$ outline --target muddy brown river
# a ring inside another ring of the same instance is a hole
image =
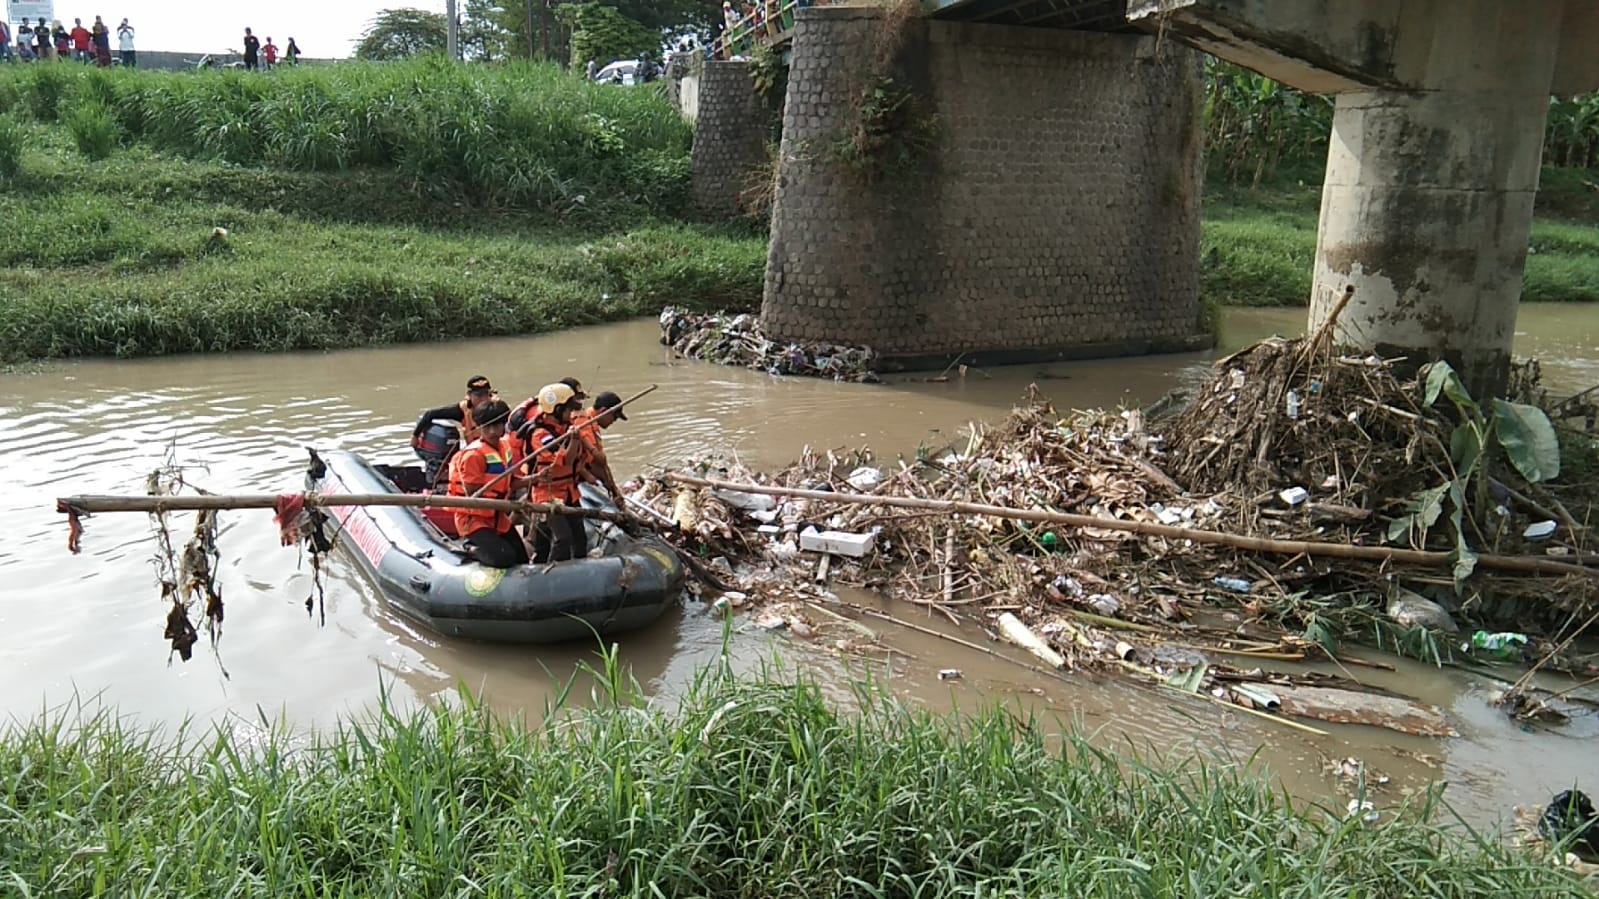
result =
[[[100,515],[87,522],[82,556],[71,556],[53,497],[70,494],[142,492],[144,476],[171,455],[198,485],[220,493],[298,490],[307,446],[356,448],[383,462],[408,458],[405,440],[419,409],[454,400],[468,374],[485,373],[512,400],[566,374],[625,396],[651,383],[661,386],[606,437],[619,476],[673,463],[704,447],[730,447],[752,467],[777,467],[804,447],[871,446],[883,459],[952,438],[972,418],[997,418],[1033,382],[1061,408],[1146,403],[1203,370],[1208,354],[1002,368],[941,384],[906,378],[883,386],[787,379],[670,358],[658,344],[654,321],[638,321],[539,337],[289,355],[233,355],[66,363],[0,375],[0,407],[7,437],[0,504],[11,535],[0,547],[0,711],[20,719],[75,701],[106,703],[147,723],[281,720],[298,727],[326,727],[342,715],[368,711],[384,690],[402,706],[435,699],[464,684],[501,709],[536,715],[593,647],[525,648],[441,640],[387,611],[354,568],[336,554],[330,564],[325,627],[309,619],[303,605],[312,586],[306,558],[282,546],[268,512],[223,513],[220,540],[227,619],[219,662],[202,641],[190,663],[167,662],[149,522],[143,515]],[[1514,803],[1539,803],[1576,782],[1599,787],[1594,719],[1578,720],[1559,733],[1525,731],[1487,703],[1495,684],[1484,677],[1397,660],[1394,674],[1352,668],[1357,675],[1444,706],[1462,734],[1433,741],[1357,726],[1322,725],[1331,736],[1315,737],[1190,700],[1079,675],[1064,684],[940,640],[876,622],[871,627],[910,658],[869,669],[914,702],[965,707],[999,698],[1100,731],[1103,740],[1139,748],[1197,745],[1243,765],[1254,753],[1289,790],[1308,799],[1335,801],[1323,760],[1355,756],[1393,778],[1379,805],[1437,779],[1449,782],[1448,798],[1469,821],[1495,821]],[[621,657],[647,692],[669,697],[722,650],[722,626],[691,603],[647,631],[622,637]],[[1543,359],[1546,382],[1559,393],[1599,383],[1599,306],[1524,307],[1516,350]],[[752,668],[778,656],[839,686],[872,663],[847,663],[738,622],[729,649],[737,667]],[[1299,333],[1302,310],[1233,310],[1227,311],[1223,351],[1271,333]],[[901,605],[893,613],[936,629],[949,626]],[[938,681],[940,668],[962,668],[962,680]]]

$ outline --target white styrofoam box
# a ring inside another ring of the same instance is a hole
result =
[[[808,529],[799,535],[800,549],[804,551],[829,553],[858,558],[871,552],[875,544],[876,533],[872,532],[861,534],[841,531]]]

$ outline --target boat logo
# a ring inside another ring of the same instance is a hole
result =
[[[640,551],[658,560],[668,572],[675,571],[679,566],[676,558],[661,550],[655,547],[649,546],[639,546]]]
[[[479,567],[466,575],[464,585],[467,593],[472,596],[481,598],[487,595],[500,585],[505,575],[505,570],[485,567]]]

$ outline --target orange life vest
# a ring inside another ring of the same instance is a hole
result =
[[[580,501],[579,481],[587,460],[586,444],[578,437],[568,440],[551,453],[541,449],[567,432],[570,427],[546,415],[540,418],[529,436],[530,453],[534,456],[533,466],[536,477],[531,490],[535,502],[560,502],[573,506]]]
[[[577,439],[582,439],[594,450],[603,450],[602,428],[596,424],[591,424],[581,428]],[[571,427],[576,428],[598,417],[597,411],[593,409],[579,411],[572,416]]]
[[[471,443],[477,440],[480,434],[480,429],[476,423],[467,400],[463,399],[458,405],[462,413],[461,426],[463,444]]]
[[[453,496],[471,496],[507,469],[512,462],[503,440],[497,447],[476,439],[456,454],[449,463],[449,494]],[[454,509],[453,513],[457,534],[463,537],[483,528],[491,528],[498,533],[508,533],[513,525],[506,512],[483,509]],[[483,493],[482,498],[497,499],[510,499],[512,479],[505,478]]]

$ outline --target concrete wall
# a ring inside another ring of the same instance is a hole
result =
[[[676,102],[680,112],[689,122],[697,122],[699,109],[699,98],[700,76],[696,74],[686,74],[678,81],[677,86]]]
[[[1168,40],[1157,58],[1154,38],[940,22],[915,23],[905,57],[937,117],[939,148],[913,173],[869,183],[837,162],[830,150],[852,113],[851,95],[881,30],[877,10],[817,6],[799,11],[785,112],[781,162],[762,314],[764,325],[777,337],[866,343],[901,367],[927,367],[964,352],[975,363],[1169,351],[1196,346],[1201,168],[1198,57]]]
[[[698,86],[691,168],[692,190],[695,203],[702,215],[712,218],[726,218],[742,214],[737,197],[747,186],[752,173],[767,162],[772,113],[755,91],[747,61],[707,61]]]

